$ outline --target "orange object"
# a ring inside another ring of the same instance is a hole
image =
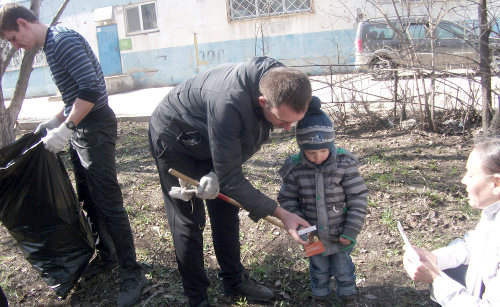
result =
[[[304,250],[305,248],[306,256],[308,257],[319,254],[325,252],[325,250],[324,246],[321,241],[318,241],[313,243],[305,245]]]

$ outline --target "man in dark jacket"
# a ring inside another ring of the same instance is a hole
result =
[[[215,198],[219,190],[237,201],[257,219],[272,215],[283,221],[285,227],[296,241],[305,244],[297,235],[298,226],[310,226],[305,220],[279,207],[277,203],[254,188],[242,173],[242,164],[254,154],[268,138],[272,126],[290,130],[292,124],[303,117],[312,96],[310,81],[304,73],[286,67],[278,61],[264,57],[255,57],[243,63],[223,65],[199,74],[175,87],[159,104],[151,116],[149,129],[150,147],[158,169],[170,228],[173,238],[179,270],[181,274],[185,294],[189,299],[190,306],[208,306],[207,290],[209,282],[204,269],[203,252],[203,230],[205,226],[205,211],[202,198]],[[227,296],[242,295],[255,300],[269,300],[275,296],[272,291],[254,282],[249,278],[240,261],[239,227],[238,208],[217,199],[207,199],[206,203],[211,222],[213,244],[223,280],[224,291]],[[197,194],[199,198],[180,200],[168,195],[172,188],[179,185],[176,178],[167,173],[171,167],[203,183]]]

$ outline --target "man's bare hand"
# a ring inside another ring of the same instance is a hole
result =
[[[291,235],[294,240],[303,245],[307,245],[307,242],[302,240],[298,234],[297,229],[301,226],[305,228],[312,226],[306,221],[297,215],[286,210],[279,206],[278,206],[274,212],[273,216],[274,216],[282,221],[287,232]]]

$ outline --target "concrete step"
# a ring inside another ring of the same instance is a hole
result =
[[[122,74],[120,75],[106,76],[105,79],[108,95],[130,91],[136,90],[135,85],[135,81],[132,75],[130,74]]]

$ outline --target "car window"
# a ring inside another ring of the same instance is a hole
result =
[[[408,25],[406,30],[409,37],[409,38],[414,39],[423,39],[427,37],[427,28],[422,24],[418,24],[414,23],[416,24],[410,24]]]
[[[436,34],[437,38],[442,39],[448,39],[459,38],[463,39],[466,31],[465,28],[453,24],[447,23],[443,23],[442,21],[436,28]]]
[[[366,37],[364,38],[369,39],[393,39],[394,37],[394,30],[390,28],[385,24],[380,23],[380,24],[367,24],[364,30]]]

